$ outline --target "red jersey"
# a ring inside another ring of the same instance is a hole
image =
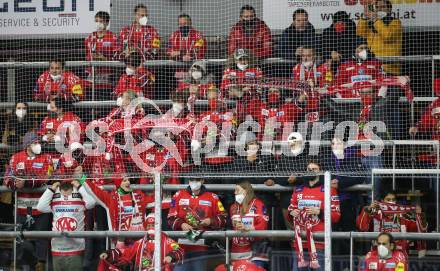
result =
[[[53,96],[60,95],[64,95],[68,98],[73,95],[73,96],[81,98],[84,96],[84,92],[82,82],[80,78],[73,73],[69,71],[64,71],[61,75],[61,79],[57,81],[53,80],[49,72],[50,71],[44,71],[40,76],[37,81],[36,86],[34,90],[34,99],[40,101],[48,101]]]
[[[120,51],[124,52],[129,51],[135,50],[140,52],[143,56],[144,60],[150,60],[155,58],[159,52],[161,44],[160,37],[157,31],[154,27],[149,25],[143,26],[132,24],[133,25],[123,27],[119,35],[119,43],[121,47]]]
[[[131,246],[123,250],[113,249],[108,252],[108,258],[105,260],[112,265],[119,265],[130,264],[133,268],[129,270],[135,270],[148,271],[154,269],[154,239],[149,239],[147,236],[135,242],[132,246]],[[172,258],[172,264],[167,264],[161,267],[161,270],[168,271],[173,271],[173,264],[182,262],[184,253],[183,249],[172,239],[162,233],[161,236],[161,262],[163,263],[165,257],[168,256]],[[107,264],[101,262],[98,269],[99,271],[114,270]]]
[[[179,51],[180,55],[177,58],[177,60],[181,61],[184,55],[189,55],[194,60],[203,59],[205,55],[206,47],[206,40],[202,34],[198,31],[192,28],[189,32],[187,37],[182,36],[180,30],[173,32],[168,41],[167,53],[169,56],[172,51]]]
[[[138,67],[134,75],[128,75],[124,73],[120,76],[119,80],[114,90],[114,94],[118,97],[128,90],[132,90],[141,96],[148,98],[152,98],[154,90],[154,86],[155,78],[154,74],[147,69],[143,67]]]
[[[97,59],[93,59],[93,54],[99,54],[104,56],[108,61],[116,59],[116,56],[120,47],[118,43],[117,36],[112,32],[107,30],[103,36],[101,37],[98,36],[98,32],[94,32],[88,36],[85,40],[86,54],[86,60],[91,61]],[[112,89],[112,78],[113,70],[109,67],[96,67],[94,71],[95,73],[94,75],[95,89]],[[86,71],[88,74],[88,80],[92,82],[92,77],[91,68],[87,68]]]
[[[186,223],[196,228],[203,230],[215,230],[223,228],[226,223],[226,214],[223,205],[216,194],[207,191],[203,185],[198,196],[193,195],[189,186],[187,189],[178,191],[172,198],[171,208],[168,214],[168,223],[173,231],[182,231],[182,224]],[[205,244],[203,238],[194,243],[186,239],[179,239],[179,243],[184,245],[184,248],[192,251],[197,250],[207,250],[208,248]],[[197,226],[199,222],[206,218],[210,218],[211,222],[210,226]]]
[[[42,123],[38,132],[38,135],[42,136],[52,133],[53,134],[57,133],[58,129],[65,128],[67,129],[66,137],[65,142],[68,142],[69,137],[75,133],[79,140],[81,139],[81,135],[85,129],[85,125],[78,116],[71,112],[65,112],[61,118],[56,117],[54,118],[48,116],[43,119]],[[44,137],[43,137],[43,141],[47,141]]]
[[[224,71],[222,80],[220,88],[222,93],[221,97],[228,97],[225,92],[230,85],[243,85],[244,88],[244,84],[254,84],[260,81],[263,77],[263,73],[260,68],[256,67],[252,68],[248,68],[243,71],[238,69],[228,68]]]
[[[215,271],[265,271],[266,269],[256,265],[250,261],[246,260],[235,260],[237,261],[232,261],[231,264],[230,269],[227,269],[224,264],[220,265],[216,267]]]
[[[408,265],[407,258],[404,252],[397,250],[392,250],[392,256],[388,259],[381,259],[379,258],[377,250],[372,250],[367,254],[365,258],[359,266],[359,271],[399,271],[408,271]]]
[[[387,232],[391,233],[396,232],[418,232],[417,224],[414,217],[412,220],[408,215],[394,214],[396,215],[385,215],[380,211],[371,214],[366,211],[365,208],[362,208],[361,212],[356,220],[356,225],[360,231],[383,232]],[[409,247],[409,242],[406,240],[396,240],[397,248],[402,250],[407,251]]]
[[[26,150],[24,150],[13,155],[9,163],[9,166],[5,175],[5,186],[11,189],[15,189],[15,177],[21,178],[25,179],[25,183],[24,188],[37,188],[41,187],[47,183],[49,177],[52,173],[53,168],[51,156],[47,154],[41,154],[33,157],[29,156]],[[32,215],[37,215],[42,214],[36,208],[40,198],[43,193],[41,192],[23,192],[19,190],[17,193],[17,214],[24,216],[27,214],[27,207],[32,207]]]
[[[266,209],[263,202],[257,198],[253,198],[249,204],[249,210],[243,216],[241,213],[242,206],[235,202],[230,208],[230,217],[234,230],[236,230],[234,222],[241,221],[246,228],[252,231],[255,230],[267,230],[268,226],[269,217],[267,216]],[[231,256],[232,260],[244,259],[253,260],[259,260],[268,261],[267,255],[263,255],[265,257],[261,257],[262,255],[253,255],[252,250],[252,244],[255,238],[249,237],[233,237],[232,239]]]
[[[336,75],[336,84],[339,85],[359,82],[368,81],[383,77],[384,73],[382,69],[382,64],[375,60],[369,60],[361,62],[351,60],[342,64],[338,67],[338,71]],[[351,90],[344,92],[340,92],[341,98],[350,98],[357,97]]]
[[[256,57],[261,58],[266,58],[272,56],[272,38],[271,33],[269,27],[264,23],[266,22],[256,19],[255,27],[252,33],[245,33],[243,27],[242,22],[238,22],[231,28],[228,39],[228,55],[233,54],[236,49],[247,49],[251,50]]]
[[[208,90],[211,90],[216,88],[216,86],[214,82],[199,83],[193,83],[185,81],[179,81],[177,87],[176,92],[181,92],[187,89],[194,93],[197,100],[198,99],[207,99],[207,94]]]
[[[290,123],[297,123],[299,119],[302,109],[292,102],[288,102],[281,105],[277,107],[271,107],[264,103],[262,104],[264,105],[261,109],[259,114],[258,121],[261,126],[263,130],[262,130],[264,135],[269,136],[269,132],[272,131],[274,132],[273,139],[281,139],[281,138],[285,124]],[[280,128],[274,129],[269,121],[266,123],[267,119],[275,118],[277,122],[281,124]]]
[[[323,184],[317,183],[314,187],[310,187],[303,185],[296,187],[292,195],[289,207],[288,206],[289,213],[294,210],[297,209],[301,210],[305,208],[312,207],[318,207],[321,211],[319,215],[313,215],[310,217],[312,226],[312,232],[324,232],[324,188]],[[340,207],[339,198],[336,189],[332,188],[331,191],[331,219],[332,223],[337,223],[340,218]],[[324,242],[315,242],[317,249],[324,249]],[[303,241],[303,247],[308,248],[308,243]],[[305,226],[300,225],[302,231],[306,231]]]

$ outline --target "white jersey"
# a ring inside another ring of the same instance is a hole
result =
[[[38,203],[37,208],[40,212],[47,213],[53,213],[53,220],[52,231],[64,232],[65,231],[84,231],[85,213],[86,209],[91,209],[95,204],[94,200],[86,191],[83,186],[78,190],[75,188],[70,196],[63,196],[60,192],[59,188],[55,192],[48,188],[43,194]],[[52,238],[51,244],[52,250],[52,254],[55,256],[62,256],[82,254],[85,248],[85,238]]]

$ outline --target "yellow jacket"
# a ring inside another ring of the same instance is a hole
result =
[[[362,18],[357,25],[357,35],[366,39],[369,49],[377,56],[400,56],[402,52],[402,27],[400,19],[394,19],[387,25],[381,20],[376,20],[373,25],[375,31],[368,27],[368,21]],[[400,73],[400,64],[388,64],[384,66],[385,72],[395,75]]]

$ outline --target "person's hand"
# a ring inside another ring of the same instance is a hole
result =
[[[377,201],[373,201],[368,208],[368,210],[370,213],[378,209],[379,207],[378,203]]]
[[[266,186],[272,186],[276,183],[271,179],[266,180],[264,183]]]
[[[341,59],[341,54],[340,54],[336,51],[332,51],[331,54],[331,59],[334,61],[339,62]]]
[[[290,212],[290,215],[295,218],[295,217],[299,216],[300,212],[300,210],[298,209],[294,209],[294,210]]]
[[[198,85],[192,84],[189,86],[189,93],[192,94],[197,94],[199,90],[199,89]]]
[[[170,256],[166,256],[165,258],[164,256],[164,263],[166,264],[170,264],[172,262],[172,258]]]
[[[49,134],[46,134],[46,138],[48,142],[50,142],[54,141],[55,134],[51,133],[47,133]]]
[[[15,181],[15,185],[16,189],[21,189],[23,188],[25,184],[25,180],[23,179],[18,179],[16,180]]]
[[[182,59],[184,62],[188,62],[192,60],[192,57],[189,55],[187,54],[183,56]]]
[[[241,221],[237,222],[236,221],[235,228],[238,232],[239,231],[246,231],[246,229],[244,225]]]
[[[73,187],[78,188],[80,185],[79,181],[75,180],[74,179],[71,183]]]
[[[315,86],[315,84],[314,80],[310,79],[308,80],[307,81],[308,85],[312,88],[316,87]]]
[[[295,52],[296,57],[297,56],[301,56],[302,54],[303,47],[298,47]]]
[[[288,183],[290,184],[294,184],[296,180],[295,176],[291,175],[288,179]]]
[[[172,58],[176,57],[180,55],[180,51],[171,51],[170,53],[170,57],[172,57]]]
[[[101,253],[99,257],[101,260],[106,260],[108,258],[108,254],[104,252],[105,253]]]
[[[52,184],[51,189],[54,191],[56,191],[59,186],[60,186],[60,182],[56,182]]]
[[[302,93],[301,93],[298,99],[298,102],[302,102],[306,101],[307,97],[307,96],[304,92]]]
[[[319,215],[321,211],[319,207],[308,207],[310,208],[306,208],[306,213],[309,215]]]
[[[209,226],[211,225],[211,220],[210,218],[206,218],[202,220],[201,219],[200,225]]]
[[[102,61],[106,61],[107,59],[103,54],[99,53],[94,53],[93,55],[92,53],[92,58],[93,60]]]
[[[182,230],[184,231],[188,231],[193,229],[194,228],[190,225],[186,223],[183,223],[181,226]]]
[[[410,127],[409,132],[409,134],[413,136],[418,132],[418,128],[414,126],[412,127]]]
[[[420,206],[416,206],[415,212],[417,213],[415,214],[421,214],[422,212],[422,208]]]
[[[145,112],[142,106],[138,106],[136,109],[136,114],[139,115],[144,115],[145,113]]]

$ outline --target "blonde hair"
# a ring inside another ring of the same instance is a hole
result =
[[[249,210],[249,205],[251,201],[255,198],[255,194],[252,186],[250,182],[248,181],[241,181],[243,182],[239,182],[237,185],[244,189],[246,191],[246,195],[243,201],[242,206],[244,208],[241,208],[240,213],[243,217]]]

